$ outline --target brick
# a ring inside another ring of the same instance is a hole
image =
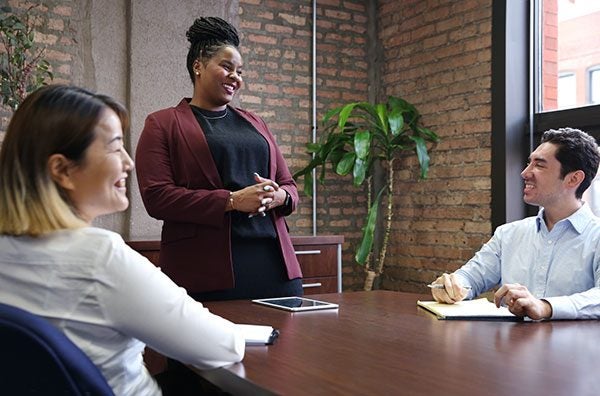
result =
[[[66,6],[62,5],[61,6],[57,6],[52,9],[52,12],[58,15],[69,17],[72,16],[73,11],[71,7],[70,6]]]
[[[307,18],[303,16],[287,14],[285,13],[280,13],[278,16],[286,22],[293,25],[301,26],[305,26],[307,23]]]
[[[273,45],[277,43],[277,39],[276,37],[264,35],[251,34],[247,36],[247,41],[251,43],[265,44],[269,44]]]
[[[57,41],[57,36],[53,34],[45,34],[38,32],[34,35],[34,40],[36,43],[48,45],[54,45]]]
[[[271,24],[265,24],[265,30],[268,32],[278,34],[292,34],[294,31],[294,29],[290,27],[286,26],[277,25]]]

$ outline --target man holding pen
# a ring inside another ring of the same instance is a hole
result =
[[[593,138],[580,130],[569,128],[562,128],[557,130],[548,130],[542,135],[541,143],[531,154],[527,165],[521,174],[524,181],[524,201],[529,204],[541,206],[538,215],[503,225],[497,228],[492,238],[464,265],[452,274],[443,274],[431,284],[433,298],[437,301],[451,304],[466,298],[470,299],[496,286],[500,286],[494,296],[496,306],[505,305],[516,316],[527,316],[534,320],[551,319],[600,319],[600,221],[582,199],[583,192],[589,187],[597,172],[600,161],[600,154],[598,146]]]

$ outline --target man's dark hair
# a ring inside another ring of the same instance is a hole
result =
[[[590,186],[592,181],[595,177],[600,163],[600,153],[599,148],[594,138],[581,130],[573,128],[561,128],[559,129],[551,129],[544,132],[541,139],[541,143],[551,143],[557,146],[556,157],[561,164],[561,178],[563,178],[569,173],[574,171],[581,170],[585,173],[585,178],[576,191],[576,198],[581,198],[585,190]]]
[[[207,61],[220,49],[224,46],[232,46],[236,48],[239,46],[239,38],[238,33],[234,26],[219,17],[200,17],[195,20],[193,24],[186,33],[186,37],[190,43],[190,46],[187,57],[187,68],[193,84],[195,80],[194,75],[193,65],[196,60],[203,62]]]

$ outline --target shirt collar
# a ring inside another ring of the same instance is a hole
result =
[[[559,224],[565,222],[569,222],[576,232],[581,234],[585,228],[592,219],[594,215],[589,206],[586,202],[583,202],[582,206],[575,212],[570,216],[556,223]],[[543,220],[544,222],[544,208],[540,208],[536,217],[536,222],[537,230],[539,233]]]

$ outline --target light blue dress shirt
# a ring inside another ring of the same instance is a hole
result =
[[[525,286],[537,298],[542,298],[550,303],[553,311],[552,319],[600,319],[600,219],[594,215],[588,205],[584,203],[580,209],[569,217],[560,221],[549,232],[543,218],[544,209],[540,209],[537,216],[528,218],[503,225],[497,228],[492,238],[461,268],[455,272],[464,284],[473,287],[466,298],[470,299],[496,286],[509,283],[518,283]]]

